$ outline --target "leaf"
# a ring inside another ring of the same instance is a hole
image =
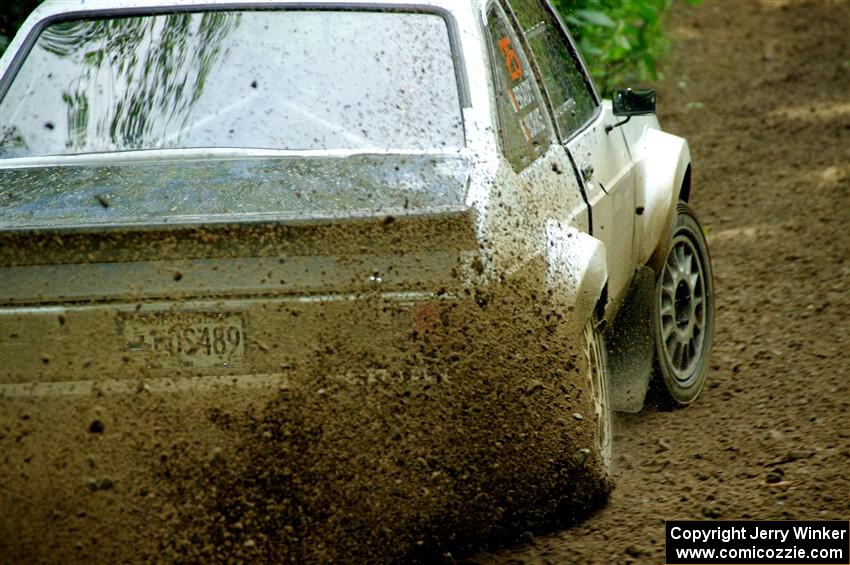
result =
[[[571,26],[575,26],[577,28],[584,26],[584,22],[569,14],[563,16],[564,21]]]
[[[616,23],[606,14],[603,12],[591,10],[576,10],[575,13],[580,19],[592,24],[604,27],[616,27]]]
[[[656,79],[658,78],[657,68],[655,58],[651,54],[647,53],[643,55],[643,62],[647,69],[649,73],[651,78]]]

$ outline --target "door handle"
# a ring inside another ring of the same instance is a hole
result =
[[[581,171],[582,177],[584,181],[589,181],[592,177],[594,173],[594,168],[590,163],[586,163],[581,166]]]

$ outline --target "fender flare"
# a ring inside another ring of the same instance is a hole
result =
[[[590,318],[604,296],[608,278],[606,249],[603,242],[572,227],[565,227],[555,220],[548,220],[545,226],[546,250],[546,287],[565,302],[565,306],[571,311],[574,318],[582,323]]]
[[[685,139],[653,128],[647,128],[637,144],[637,148],[633,153],[637,180],[636,193],[636,207],[638,211],[642,210],[637,217],[635,228],[637,263],[653,265],[659,254],[663,253],[676,212],[678,200],[684,183],[690,174],[691,160],[688,143]]]

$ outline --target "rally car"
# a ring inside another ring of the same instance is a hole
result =
[[[546,0],[278,1],[48,0],[31,15],[0,60],[0,478],[1,531],[12,557],[79,560],[259,558],[284,561],[383,560],[510,531],[595,506],[610,488],[611,410],[639,411],[649,390],[671,406],[691,403],[704,386],[714,330],[712,271],[703,232],[691,208],[691,164],[687,141],[659,129],[653,90],[626,89],[603,101],[562,20]]]

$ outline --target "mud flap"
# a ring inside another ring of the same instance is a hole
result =
[[[604,337],[607,345],[610,401],[613,410],[633,413],[642,410],[652,372],[654,353],[654,328],[651,305],[654,298],[655,280],[654,270],[642,266],[636,273],[634,281],[614,323],[610,325]]]

